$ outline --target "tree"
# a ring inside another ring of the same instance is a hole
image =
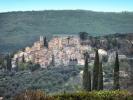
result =
[[[18,71],[19,63],[18,65],[19,62],[17,57],[16,59],[16,65],[15,70]]]
[[[9,53],[6,57],[6,62],[7,70],[10,71],[11,71],[12,66],[11,61],[11,57]]]
[[[119,78],[119,61],[118,52],[116,52],[115,64],[114,71],[114,88],[115,90],[120,89]]]
[[[88,33],[84,32],[80,32],[79,35],[80,39],[82,40],[86,40],[88,37]]]
[[[85,57],[85,64],[83,72],[83,86],[84,90],[89,91],[91,91],[91,74],[89,70],[88,72],[88,54],[86,54]]]
[[[99,89],[98,88],[98,82],[99,68],[99,57],[98,50],[96,50],[95,57],[94,65],[93,72],[93,85],[92,89],[95,90]]]
[[[103,90],[103,74],[102,61],[99,66],[99,70],[98,83],[98,90]]]
[[[46,36],[44,39],[44,47],[48,48],[48,44]]]
[[[16,69],[20,71],[27,70],[29,69],[29,67],[28,63],[19,62],[18,65],[18,69]]]
[[[25,63],[25,57],[23,53],[22,59],[22,63]]]
[[[51,64],[53,66],[55,66],[55,59],[54,55],[52,55],[52,59]]]
[[[41,68],[40,64],[35,64],[29,63],[30,69],[32,72],[39,69],[40,68]]]
[[[5,66],[4,59],[5,61],[4,57],[0,57],[0,69],[5,68]]]
[[[72,37],[68,36],[67,39],[69,45],[70,38]]]

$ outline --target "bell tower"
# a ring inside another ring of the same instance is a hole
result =
[[[40,36],[40,42],[44,42],[44,40],[43,36]]]
[[[44,45],[44,37],[42,36],[40,36],[40,46],[43,47]]]

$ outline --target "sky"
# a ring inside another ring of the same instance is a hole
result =
[[[76,9],[85,10],[99,11],[108,12],[115,12],[128,11],[132,11],[133,13],[133,0],[0,0],[0,12],[4,12],[19,11],[29,11],[36,10],[34,11],[39,10],[78,10]]]

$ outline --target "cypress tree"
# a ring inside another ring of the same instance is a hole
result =
[[[68,44],[69,44],[70,38],[70,36],[67,37]]]
[[[92,72],[88,71],[88,82],[89,80],[88,85],[88,91],[91,91],[91,73]]]
[[[16,65],[15,69],[17,72],[19,68],[18,59],[18,58],[16,58]]]
[[[7,70],[11,71],[12,66],[11,61],[11,57],[9,53],[6,58],[7,68]]]
[[[22,63],[25,63],[25,58],[23,53],[22,59]]]
[[[115,64],[114,71],[114,88],[115,90],[120,89],[119,78],[119,61],[118,52],[116,52]]]
[[[83,89],[87,91],[91,91],[91,74],[88,70],[88,54],[86,54],[85,57],[85,64],[83,72]]]
[[[44,47],[48,48],[48,44],[46,36],[44,39]]]
[[[99,66],[99,70],[98,83],[98,90],[103,90],[103,74],[102,61]]]
[[[98,50],[96,50],[95,57],[94,65],[93,72],[93,85],[92,89],[94,90],[98,90],[98,82],[99,68],[99,57]]]
[[[52,59],[51,64],[53,66],[55,66],[55,59],[54,55],[52,55]]]

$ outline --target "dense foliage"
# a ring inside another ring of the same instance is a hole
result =
[[[113,33],[119,33],[121,32],[126,33],[133,32],[133,13],[128,12],[116,13],[95,12],[90,11],[74,10],[70,10],[54,11],[50,10],[52,11],[41,11],[21,12],[16,12],[0,13],[0,51],[7,52],[7,51],[11,51],[22,48],[28,45],[30,45],[36,40],[39,35],[44,35],[48,37],[48,38],[52,36],[54,34],[73,34],[71,33],[77,34],[80,32],[86,32],[91,34],[92,35],[103,35]]]
[[[133,98],[133,96],[129,93],[126,91],[94,91],[90,92],[84,92],[69,94],[65,94],[54,96],[58,99],[56,100],[132,100]]]
[[[73,77],[79,73],[79,67],[75,66],[66,66],[62,67],[62,66],[57,68],[39,69],[35,71],[26,70],[22,71],[19,71],[15,73],[10,72],[6,73],[1,71],[0,74],[0,96],[4,96],[5,98],[9,98],[27,89],[31,89],[34,90],[39,89],[45,91],[47,93],[49,93],[50,91],[51,94],[56,92],[67,91],[71,91],[72,89],[72,87],[71,86],[67,86],[65,85],[69,79],[69,78]]]
[[[59,94],[57,95],[49,96],[44,93],[40,91],[27,91],[23,93],[18,95],[14,98],[16,98],[16,100],[133,100],[133,95],[130,93],[126,91],[100,91],[96,92],[98,91],[86,92],[70,93]]]

